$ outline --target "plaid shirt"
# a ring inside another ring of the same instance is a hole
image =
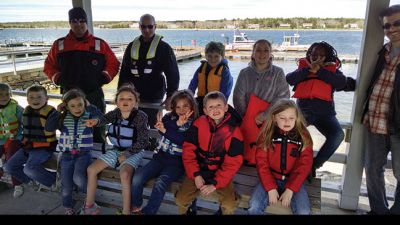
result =
[[[371,132],[377,134],[388,134],[388,130],[387,117],[389,111],[391,94],[393,90],[396,70],[396,66],[400,63],[400,56],[398,55],[390,59],[390,52],[391,46],[390,44],[386,46],[385,60],[386,62],[383,70],[381,74],[374,85],[372,93],[369,102],[368,113],[364,116],[363,123],[368,126]]]

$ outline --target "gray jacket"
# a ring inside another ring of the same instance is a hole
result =
[[[289,86],[286,80],[285,75],[282,68],[275,66],[271,64],[265,71],[261,72],[257,72],[254,63],[250,62],[248,67],[241,70],[237,79],[233,94],[233,103],[235,108],[239,113],[242,117],[245,114],[250,95],[250,94],[254,94],[258,97],[272,104],[276,102],[279,98],[289,98],[290,96]]]

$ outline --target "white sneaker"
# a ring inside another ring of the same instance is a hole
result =
[[[17,185],[14,187],[14,191],[13,196],[14,198],[18,198],[22,196],[24,193],[24,187],[21,185]]]

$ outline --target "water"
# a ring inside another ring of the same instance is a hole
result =
[[[339,55],[344,54],[358,55],[360,51],[362,34],[362,31],[324,31],[307,30],[298,32],[300,36],[299,44],[310,44],[317,41],[325,41],[334,46]],[[187,46],[192,45],[192,40],[196,40],[197,45],[204,46],[210,41],[216,41],[225,42],[227,36],[231,42],[233,31],[229,30],[164,30],[158,29],[156,32],[164,36],[164,40],[173,46]],[[0,31],[0,43],[39,41],[51,43],[58,38],[64,36],[68,33],[69,29],[52,29],[6,29]],[[95,29],[95,34],[109,43],[127,43],[140,33],[137,29]],[[347,122],[350,121],[353,98],[353,92],[339,92],[334,95],[338,120]],[[289,30],[247,30],[245,31],[250,39],[256,40],[262,38],[268,39],[274,44],[281,44],[284,35],[293,35],[295,31]],[[180,82],[179,89],[187,88],[190,81],[194,73],[200,64],[199,60],[192,60],[183,62],[178,64],[181,78]],[[248,61],[231,61],[229,63],[230,70],[235,82],[240,71],[248,65]],[[274,64],[283,68],[286,74],[296,69],[296,63],[293,61],[275,61]],[[356,77],[358,64],[342,64],[342,70],[346,76]],[[118,80],[117,76],[112,82],[104,87],[106,98],[113,99]],[[325,139],[312,127],[310,129],[312,133],[315,144],[315,149],[319,149]],[[344,152],[347,144],[343,143],[338,150],[338,152]],[[232,105],[232,94],[228,100]]]

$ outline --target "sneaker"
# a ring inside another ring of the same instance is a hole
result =
[[[84,205],[80,211],[80,215],[96,215],[100,213],[100,208],[96,203],[92,203],[94,204],[90,207],[87,207],[85,203]]]
[[[66,208],[65,215],[75,215],[75,213],[74,209],[70,208]]]
[[[17,185],[14,187],[14,191],[13,196],[14,198],[18,198],[22,196],[24,193],[24,187],[21,185]]]

